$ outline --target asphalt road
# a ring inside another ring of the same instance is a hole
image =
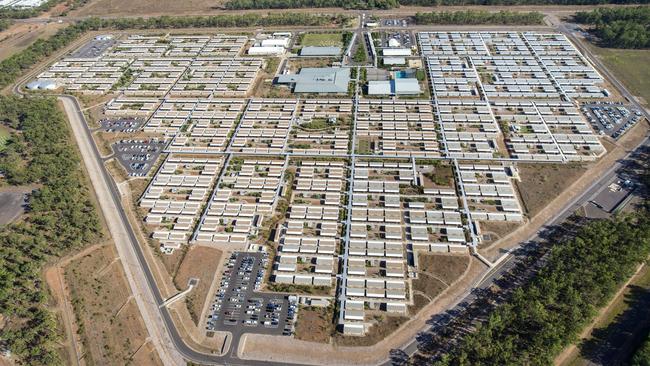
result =
[[[166,365],[185,365],[183,359],[205,365],[247,365],[260,366],[265,365],[278,366],[287,364],[249,360],[241,361],[236,356],[236,352],[230,352],[223,356],[198,352],[187,345],[179,334],[167,308],[161,305],[166,301],[161,295],[151,271],[121,203],[119,191],[103,164],[101,156],[93,141],[91,134],[77,100],[71,96],[60,96],[72,125],[75,137],[82,152],[83,159],[98,197],[99,202],[117,248],[135,298],[150,335],[157,344],[160,355]]]
[[[29,192],[29,190],[26,192],[17,192],[13,191],[9,192],[0,192],[0,226],[8,224],[14,220],[24,212],[25,208],[25,202],[24,195]]]

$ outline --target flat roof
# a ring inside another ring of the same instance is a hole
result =
[[[416,95],[422,93],[418,80],[414,78],[400,78],[388,81],[368,81],[368,95]]]
[[[347,93],[350,79],[350,68],[302,68],[298,74],[287,74],[278,76],[277,83],[286,84],[295,84],[294,89],[294,93]]]
[[[300,51],[300,56],[336,56],[340,55],[342,51],[340,47],[326,46],[304,46]]]

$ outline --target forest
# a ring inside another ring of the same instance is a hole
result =
[[[56,318],[47,308],[48,296],[41,277],[42,268],[49,261],[97,241],[102,236],[97,211],[90,200],[90,193],[81,169],[79,156],[70,138],[67,123],[54,98],[33,97],[29,98],[9,97],[0,97],[0,109],[1,123],[19,132],[12,135],[0,157],[0,169],[5,175],[5,181],[12,185],[32,184],[39,187],[30,194],[27,214],[20,220],[3,228],[0,234],[0,311],[6,322],[0,334],[5,344],[25,365],[54,365],[62,363],[56,351],[58,346],[59,336]]]
[[[235,27],[266,26],[282,26],[301,25],[310,26],[336,24],[343,24],[349,20],[350,16],[338,15],[325,15],[302,13],[276,13],[265,15],[254,14],[182,17],[170,17],[166,16],[147,18],[114,18],[110,19],[90,18],[60,30],[52,36],[46,39],[40,39],[24,50],[11,56],[0,62],[0,88],[4,88],[13,82],[26,70],[77,39],[86,32],[92,30],[119,29],[161,29],[218,27],[222,28]]]
[[[475,331],[467,334],[462,340],[439,359],[431,360],[425,358],[424,363],[441,366],[452,365],[552,365],[555,357],[565,346],[572,342],[594,316],[599,308],[605,305],[617,290],[634,272],[637,266],[647,258],[650,251],[650,215],[645,209],[634,214],[621,216],[611,220],[600,220],[589,222],[577,229],[574,237],[553,245],[543,266],[531,281],[515,290],[511,297],[504,300]]]
[[[333,1],[313,0],[229,0],[224,4],[225,8],[233,10],[242,9],[273,9],[310,8],[339,7],[349,9],[386,9],[395,8],[400,6],[453,6],[476,5],[510,5],[514,6],[519,5],[586,5],[609,4],[647,4],[650,0],[363,0],[347,1],[337,0]]]
[[[579,12],[574,15],[575,22],[592,26],[591,33],[598,38],[601,45],[605,47],[620,48],[646,48],[650,47],[650,6],[642,7],[610,8],[601,8],[587,12]]]
[[[435,24],[448,25],[454,24],[465,25],[485,24],[496,25],[531,25],[542,24],[544,16],[541,12],[515,12],[507,11],[491,12],[479,10],[467,10],[463,11],[455,11],[451,12],[447,11],[422,13],[418,12],[414,18],[417,25],[431,25]]]
[[[635,353],[632,358],[631,362],[631,366],[650,366],[650,334],[648,334],[645,341]]]

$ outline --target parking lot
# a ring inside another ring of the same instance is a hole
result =
[[[381,34],[381,47],[384,48],[393,47],[397,47],[410,48],[414,43],[414,36],[408,31],[382,31]]]
[[[232,332],[235,338],[244,333],[253,333],[283,335],[293,335],[293,325],[297,306],[294,302],[290,302],[288,296],[277,294],[268,294],[255,292],[260,286],[263,280],[268,257],[267,253],[253,253],[237,252],[230,257],[225,266],[220,287],[215,296],[215,301],[211,308],[206,327],[208,331],[222,330]]]
[[[629,108],[619,103],[607,102],[602,103],[584,104],[582,110],[594,129],[601,134],[605,134],[615,138],[619,137],[638,122],[642,117],[640,111]]]
[[[145,176],[153,166],[165,147],[166,144],[164,140],[155,138],[150,140],[121,140],[113,145],[113,149],[118,160],[126,170],[129,176]]]
[[[382,19],[381,22],[381,26],[386,27],[407,27],[408,25],[408,20],[406,19]]]
[[[99,39],[94,39],[90,41],[75,51],[70,56],[74,58],[96,58],[100,56],[108,49],[114,45],[116,41],[112,38],[108,39],[101,38]]]
[[[102,131],[109,132],[124,132],[128,133],[135,132],[141,125],[144,121],[143,119],[133,118],[120,118],[116,119],[103,119],[99,121]]]

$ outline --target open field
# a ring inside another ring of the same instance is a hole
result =
[[[450,285],[460,278],[467,268],[471,258],[467,255],[458,255],[444,254],[440,255],[432,254],[421,254],[419,256],[419,271],[431,275],[445,283],[446,285]]]
[[[298,316],[296,323],[295,334],[295,338],[301,340],[313,342],[329,343],[331,335],[334,330],[334,325],[332,324],[333,310],[331,307],[300,307],[299,311],[297,312]]]
[[[85,352],[84,359],[87,365],[99,364],[115,364],[116,362],[153,365],[162,364],[146,340],[148,335],[135,303],[130,295],[122,267],[112,246],[103,246],[69,263],[65,268],[65,277],[71,296],[77,319],[78,326]]]
[[[185,299],[189,312],[196,325],[198,324],[206,297],[213,281],[223,253],[218,249],[201,246],[192,246],[186,253],[174,278],[175,286],[181,290],[185,290],[188,285],[188,281],[192,278],[199,279],[198,283]]]
[[[533,217],[551,201],[551,200],[568,187],[588,169],[583,165],[568,163],[570,164],[519,164],[518,167],[521,180],[517,185],[524,208],[529,217]]]
[[[647,62],[650,58],[650,50],[638,50],[610,49],[597,47],[585,42],[593,53],[615,74],[631,93],[638,97],[639,101],[644,105],[648,106],[650,102],[650,63]]]
[[[305,46],[329,46],[342,47],[342,33],[308,33],[303,35],[302,36],[300,45]]]
[[[72,14],[81,16],[92,15],[125,15],[130,14],[134,15],[163,14],[176,15],[216,11],[223,1],[219,0],[214,1],[206,0],[188,0],[184,1],[162,0],[147,0],[136,2],[125,0],[99,0],[91,2]]]
[[[639,273],[611,303],[601,314],[586,337],[582,337],[577,348],[573,348],[569,354],[558,364],[566,366],[579,366],[593,364],[626,364],[633,353],[645,338],[650,328],[650,315],[647,310],[650,305],[650,270],[646,265]]]
[[[33,23],[16,23],[6,30],[0,33],[0,61],[26,48],[38,39],[41,38],[46,38],[52,35],[58,30],[66,26],[66,24],[52,23],[43,24]]]

